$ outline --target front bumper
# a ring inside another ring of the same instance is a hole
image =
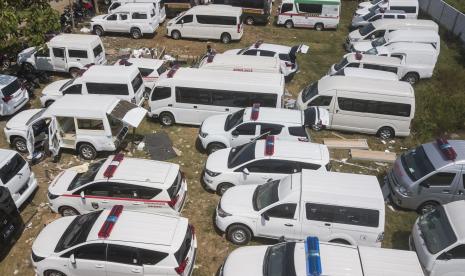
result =
[[[384,185],[382,188],[383,195],[385,199],[389,199],[389,201],[395,205],[402,208],[412,210],[416,210],[418,207],[417,200],[413,197],[406,196],[399,193],[397,189],[392,186],[389,173],[388,174],[384,179]]]
[[[18,208],[30,197],[33,192],[37,189],[38,185],[37,178],[36,180],[35,175],[32,171],[31,174],[28,180],[24,185],[28,187],[23,191],[22,191],[19,197],[15,200],[15,204]]]
[[[204,170],[202,179],[207,189],[212,191],[216,191],[217,187],[219,183],[216,181],[215,181],[214,177],[209,176]]]

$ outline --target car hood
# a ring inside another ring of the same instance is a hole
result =
[[[221,208],[224,211],[233,215],[244,215],[249,216],[256,213],[253,207],[253,196],[254,192],[258,185],[244,185],[242,186],[238,186],[232,187],[225,192],[221,198],[220,204]]]
[[[206,163],[205,168],[213,172],[223,172],[231,170],[227,167],[228,159],[231,148],[225,148],[227,149],[222,149],[215,152],[214,152],[208,156]]]
[[[226,119],[229,114],[220,114],[222,115],[217,115],[211,116],[205,119],[202,124],[201,131],[205,133],[212,134],[224,134],[225,132],[224,127],[226,120]]]
[[[222,53],[224,54],[237,55],[241,49],[230,49],[232,50],[228,50]]]
[[[29,109],[21,112],[17,114],[9,120],[6,124],[6,128],[20,130],[24,130],[28,129],[26,124],[30,118],[36,114],[38,112],[42,110],[40,109]]]
[[[364,21],[363,16],[354,16],[352,20],[352,25],[357,24]]]
[[[18,60],[20,61],[24,61],[22,60],[26,59],[31,56],[36,52],[36,47],[30,47],[25,49],[18,54]]]
[[[65,79],[63,80],[59,80],[52,83],[46,86],[42,91],[42,95],[50,95],[48,96],[55,95],[62,95],[62,93],[60,90],[63,85],[67,82],[69,81],[69,79]]]
[[[351,42],[360,40],[361,38],[362,40],[362,35],[361,35],[359,30],[358,29],[353,31],[348,34],[348,37]]]
[[[353,51],[358,52],[364,52],[370,50],[372,48],[373,48],[371,41],[360,41],[362,42],[357,42],[353,43]]]
[[[250,276],[263,275],[263,269],[264,257],[268,246],[252,246],[242,247],[237,249],[230,253],[225,262],[223,267],[223,271],[224,275],[233,275]]]
[[[67,192],[67,190],[70,184],[76,176],[78,173],[77,171],[71,168],[62,172],[53,180],[49,186],[48,190],[51,194],[56,195],[61,195]]]
[[[42,230],[35,240],[32,246],[32,251],[38,256],[43,257],[47,257],[54,253],[57,244],[60,238],[63,234],[72,221],[74,220],[75,216],[66,217],[60,218],[56,220],[49,224],[44,228]]]
[[[98,21],[100,22],[103,21],[105,16],[107,16],[105,13],[104,15],[100,15],[96,16],[91,19],[91,22]]]

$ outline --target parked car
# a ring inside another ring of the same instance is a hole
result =
[[[6,75],[0,75],[0,90],[1,94],[0,103],[0,116],[6,116],[14,114],[27,104],[29,99],[29,95],[27,90],[25,86],[21,83],[17,77]]]
[[[277,25],[283,25],[287,28],[300,27],[314,28],[316,30],[321,31],[325,29],[334,29],[338,27],[340,18],[341,0],[328,1],[308,0],[284,0],[278,10]]]
[[[354,15],[358,16],[362,16],[379,9],[383,9],[396,10],[404,11],[408,19],[415,19],[418,17],[419,9],[419,0],[389,0],[387,1],[381,1],[377,3],[372,5],[371,7],[367,6],[357,9]]]
[[[363,27],[374,21],[382,19],[406,19],[406,15],[404,11],[400,10],[385,10],[383,7],[382,9],[378,9],[370,12],[367,14],[358,16],[354,16],[351,23],[351,28],[354,29],[362,28]]]

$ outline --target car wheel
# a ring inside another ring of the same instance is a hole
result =
[[[424,203],[417,209],[417,212],[420,214],[424,214],[429,212],[435,209],[436,209],[439,204],[436,202],[432,201],[428,201]]]
[[[324,25],[321,23],[317,23],[318,24],[315,24],[314,28],[316,29],[314,30],[320,31],[324,30]]]
[[[181,35],[179,31],[175,30],[173,32],[172,30],[171,37],[175,40],[179,40],[181,37]]]
[[[226,146],[224,144],[220,143],[214,143],[216,142],[208,144],[207,149],[207,153],[210,154],[218,150],[226,148]]]
[[[69,73],[73,79],[78,78],[81,74],[81,70],[77,68],[74,67],[69,69]]]
[[[59,208],[59,212],[63,217],[70,216],[80,215],[80,213],[75,209],[71,207],[67,206],[64,206]]]
[[[78,151],[79,155],[82,159],[87,160],[93,160],[96,158],[97,154],[95,147],[88,143],[84,143],[80,145],[79,144]]]
[[[26,72],[34,72],[35,70],[34,66],[30,63],[26,62],[22,65]]]
[[[50,105],[54,103],[54,101],[52,100],[48,100],[50,101],[46,101],[44,105],[45,107],[46,108],[50,106]]]
[[[314,124],[310,127],[315,131],[321,131],[322,129],[322,125],[320,124]]]
[[[227,231],[227,236],[228,240],[237,245],[246,245],[251,239],[252,235],[250,230],[246,226],[242,225],[231,225]]]
[[[161,113],[159,117],[160,123],[164,126],[170,126],[174,125],[175,121],[175,120],[172,114],[170,113]]]
[[[222,37],[220,38],[222,43],[226,44],[230,43],[231,39],[231,38],[230,34],[226,33],[224,33],[220,36]]]
[[[23,153],[27,153],[28,151],[27,147],[27,143],[25,139],[21,137],[16,137],[15,139],[14,137],[12,144],[16,151]]]
[[[44,271],[44,276],[65,276],[67,275],[63,273],[55,270],[49,270],[45,272]]]
[[[412,85],[416,84],[419,80],[419,77],[417,73],[414,73],[410,72],[412,73],[407,73],[403,79],[405,81],[411,84]]]
[[[335,239],[330,241],[331,243],[335,243],[347,245],[351,245],[351,243],[343,239]]]
[[[94,29],[94,33],[98,36],[102,36],[104,35],[104,31],[102,27],[98,26],[95,26]]]
[[[378,130],[378,135],[381,139],[385,139],[384,140],[393,138],[395,135],[395,134],[394,130],[390,127],[383,127]]]
[[[140,29],[136,28],[132,28],[134,29],[131,29],[130,33],[132,37],[132,38],[136,39],[140,39],[142,36],[142,31],[141,33]]]
[[[217,188],[217,194],[221,196],[230,188],[234,186],[232,183],[220,183]]]
[[[290,20],[289,20],[285,22],[285,27],[289,29],[293,28],[294,26],[293,22]]]
[[[245,19],[245,23],[248,25],[254,25],[255,23],[254,18],[252,17],[248,17]]]

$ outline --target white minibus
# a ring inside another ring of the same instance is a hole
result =
[[[198,67],[201,69],[221,70],[228,71],[254,72],[271,73],[282,73],[281,63],[278,57],[253,56],[247,55],[214,54],[216,55],[205,55],[199,63]]]

